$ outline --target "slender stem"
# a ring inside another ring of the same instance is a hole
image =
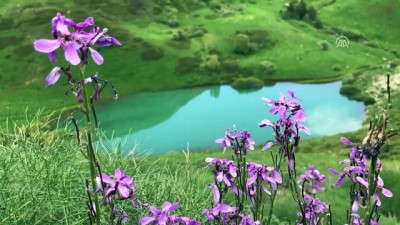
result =
[[[88,161],[90,169],[91,175],[91,180],[92,188],[96,188],[96,184],[95,177],[96,179],[95,164],[96,160],[92,141],[91,129],[91,125],[90,110],[91,109],[89,100],[84,83],[82,83],[81,87],[83,98],[83,103],[84,111],[86,118],[86,125],[87,147],[87,155],[89,159]],[[96,217],[96,225],[100,225],[100,211],[98,195],[94,194],[94,200],[96,211],[95,215]],[[79,68],[81,80],[85,79],[84,74],[85,66],[82,62]]]
[[[373,212],[372,208],[374,204],[374,200],[373,196],[375,192],[376,184],[377,181],[376,176],[376,169],[377,157],[372,157],[371,160],[370,168],[368,176],[368,191],[367,206],[365,210],[365,212],[364,221],[366,225],[370,225],[370,220],[372,217]]]
[[[277,194],[278,188],[275,190],[273,190],[272,195],[270,197],[270,208],[268,216],[268,219],[266,224],[269,225],[271,223],[273,211],[274,209],[274,202]],[[278,160],[273,160],[275,165],[274,164],[276,171],[283,173],[280,170],[281,165],[283,157],[283,154],[280,153],[279,156],[279,162],[276,161]],[[273,159],[273,156],[272,157]],[[282,176],[283,178],[283,175]]]

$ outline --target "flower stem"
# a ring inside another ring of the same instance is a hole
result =
[[[91,108],[89,103],[90,101],[88,97],[84,83],[82,83],[81,90],[82,90],[84,111],[86,118],[86,129],[87,147],[87,151],[88,161],[90,169],[91,175],[91,182],[92,188],[96,188],[96,174],[95,170],[96,160],[92,141],[91,126],[90,110]],[[96,209],[95,213],[96,225],[100,225],[100,213],[99,200],[97,195],[95,193],[94,197],[95,209]],[[81,62],[79,69],[80,73],[80,77],[82,80],[85,79],[84,75],[85,65]]]
[[[270,225],[271,222],[274,209],[274,204],[278,189],[278,188],[275,190],[273,190],[272,195],[270,197],[270,208],[268,216],[267,225]],[[275,169],[282,174],[282,172],[280,170],[281,165],[283,157],[283,156],[280,152],[279,157],[279,163],[277,158],[276,156],[274,161],[273,159]],[[274,157],[271,152],[271,155],[274,160]],[[283,178],[283,175],[282,176]]]
[[[370,219],[371,221],[373,211],[372,208],[375,204],[374,205],[374,200],[373,196],[375,192],[376,184],[377,180],[376,173],[376,169],[377,157],[371,157],[370,171],[368,177],[368,191],[367,206],[365,210],[365,212],[364,221],[366,225],[370,225]]]

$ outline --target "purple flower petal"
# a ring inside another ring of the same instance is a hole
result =
[[[355,145],[345,137],[341,137],[340,140],[343,144],[348,145]]]
[[[294,116],[293,118],[296,122],[301,121],[305,121],[306,119],[306,118],[305,114],[303,110],[299,110]]]
[[[271,141],[270,141],[268,142],[264,145],[264,146],[261,151],[264,151],[268,149],[274,145],[275,143]]]
[[[255,182],[257,178],[257,174],[253,174],[248,180],[247,178],[246,185],[247,186],[249,186]]]
[[[78,65],[80,62],[80,58],[78,52],[77,52],[82,45],[75,42],[70,42],[66,44],[65,43],[64,49],[65,53],[65,57],[67,61],[71,63],[73,65]]]
[[[141,221],[139,221],[141,225],[146,225],[154,221],[156,219],[152,217],[145,217],[141,219],[139,220]]]
[[[39,52],[45,53],[49,53],[54,51],[58,48],[60,47],[61,43],[62,42],[57,39],[53,40],[44,39],[34,40],[34,49]]]
[[[107,174],[103,173],[102,172],[101,177],[102,181],[105,183],[110,184],[114,182]]]
[[[162,209],[161,210],[165,212],[168,211],[169,211],[169,210],[172,205],[170,202],[164,202],[163,206],[162,204]]]
[[[346,174],[343,173],[336,182],[333,186],[333,187],[337,187],[342,184],[345,178]]]
[[[172,212],[173,211],[179,207],[179,202],[175,202],[177,203],[172,204],[168,210],[168,212]]]
[[[259,127],[263,127],[268,126],[273,127],[276,125],[274,123],[269,120],[264,119],[264,120],[261,121],[258,125]]]
[[[382,194],[387,197],[392,197],[393,195],[391,191],[385,188],[382,188]]]
[[[58,80],[60,76],[60,69],[62,68],[58,67],[54,67],[50,73],[48,75],[45,80],[45,86],[48,87],[55,84]]]
[[[214,199],[214,203],[217,204],[219,203],[220,199],[220,193],[218,189],[217,185],[214,184],[212,187],[213,191]]]
[[[218,208],[220,212],[221,211],[223,213],[227,213],[236,211],[237,208],[236,207],[232,207],[228,205],[224,204],[220,204],[215,208]]]
[[[154,206],[152,206],[151,205],[150,210],[154,216],[156,216],[160,215],[161,211]]]
[[[57,61],[57,51],[53,51],[53,52],[48,53],[48,57],[51,62],[54,63]]]
[[[381,202],[377,193],[374,193],[373,198],[376,203],[376,206],[380,207],[381,206]]]
[[[274,170],[271,172],[273,173],[273,177],[277,183],[282,183],[282,178],[278,171]]]
[[[300,130],[304,131],[307,135],[311,135],[311,133],[310,129],[302,125],[299,125],[299,130]]]
[[[100,53],[95,50],[94,49],[89,47],[89,50],[95,63],[99,65],[103,64],[104,59],[103,58]]]
[[[352,206],[352,213],[353,213],[357,212],[359,208],[359,204],[357,200],[358,199],[355,199]]]
[[[339,175],[339,173],[335,170],[332,168],[327,169],[330,170],[328,171],[335,175]]]
[[[116,169],[114,175],[114,176],[116,179],[120,179],[124,177],[125,175],[125,174],[124,170]]]
[[[363,185],[368,189],[368,182],[364,180],[364,179],[360,177],[356,177],[356,180]]]
[[[121,196],[125,197],[123,198],[128,198],[129,196],[129,190],[125,185],[119,184],[118,187],[118,189],[121,194]]]

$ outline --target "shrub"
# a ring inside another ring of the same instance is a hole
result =
[[[221,67],[224,72],[232,74],[237,74],[240,68],[240,61],[237,59],[226,59],[222,61]]]
[[[306,4],[304,0],[300,0],[299,4],[298,2],[295,8],[296,13],[298,18],[301,20],[304,18],[307,13],[307,8]]]
[[[276,72],[276,68],[275,64],[267,60],[263,60],[265,61],[260,62],[260,66],[261,66],[263,72],[267,74],[272,74]]]
[[[315,21],[317,18],[317,13],[318,13],[316,9],[312,6],[310,6],[307,11],[309,20],[311,21]]]
[[[222,7],[222,3],[218,0],[212,0],[208,2],[208,5],[210,9],[215,10],[220,10]]]
[[[141,59],[145,61],[151,61],[161,59],[164,55],[164,50],[162,48],[154,47],[151,47],[147,48],[143,51],[140,54]]]
[[[340,94],[346,96],[350,97],[355,95],[358,91],[356,87],[349,85],[342,85],[342,87],[340,89]]]
[[[184,40],[180,41],[176,40],[166,40],[165,43],[166,44],[170,47],[180,50],[190,49],[188,48],[190,48],[190,44],[191,44],[190,40]]]
[[[180,23],[177,17],[172,17],[172,18],[168,20],[168,23],[169,27],[174,28],[179,26],[180,24]]]
[[[211,55],[208,60],[206,64],[207,69],[211,70],[212,71],[219,71],[220,67],[220,63],[218,59],[218,56],[216,55]]]
[[[263,87],[264,86],[264,82],[254,77],[249,77],[247,78],[238,78],[230,85],[235,89],[259,89]]]
[[[318,42],[318,44],[323,51],[327,51],[329,48],[329,44],[325,39],[324,41]]]
[[[337,64],[336,64],[332,66],[332,70],[335,71],[340,71],[341,70],[341,66]]]
[[[320,19],[316,19],[312,24],[315,28],[320,29],[322,29],[323,28],[323,24],[321,20]]]
[[[238,34],[236,35],[235,40],[235,47],[234,52],[240,54],[249,54],[250,52],[250,43],[249,38],[247,35],[238,33],[240,34]]]
[[[201,63],[201,59],[194,57],[183,57],[178,59],[178,63],[176,67],[175,68],[175,72],[180,75],[183,75],[188,73],[192,73],[196,71],[200,68]]]
[[[275,44],[274,41],[269,38],[269,33],[267,30],[261,29],[256,29],[254,30],[246,31],[245,33],[249,38],[250,43],[254,43],[258,48],[267,47],[271,47]]]

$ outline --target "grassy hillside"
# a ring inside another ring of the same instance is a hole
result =
[[[101,75],[113,81],[122,96],[144,91],[161,90],[213,84],[230,83],[240,77],[254,77],[264,82],[289,80],[304,82],[321,82],[342,79],[345,74],[360,72],[360,68],[372,67],[375,71],[388,63],[385,60],[394,60],[399,45],[397,41],[400,37],[399,29],[393,29],[398,13],[384,13],[399,4],[395,0],[380,1],[374,10],[379,20],[369,14],[369,10],[374,4],[361,1],[340,1],[327,5],[327,1],[310,1],[309,5],[318,8],[323,27],[317,30],[308,20],[283,19],[280,12],[284,9],[284,1],[259,1],[255,4],[233,2],[229,4],[219,1],[217,11],[212,3],[206,4],[200,1],[174,1],[169,5],[152,1],[137,0],[121,1],[53,1],[41,0],[34,3],[24,0],[6,2],[0,6],[0,57],[0,107],[7,110],[2,110],[0,116],[20,114],[27,106],[33,111],[40,107],[52,110],[75,105],[75,100],[71,97],[64,97],[63,93],[69,88],[67,82],[63,80],[53,87],[44,89],[44,79],[53,66],[48,61],[46,55],[34,51],[32,45],[34,40],[40,38],[50,38],[50,21],[56,12],[61,12],[77,21],[93,15],[98,26],[109,28],[109,34],[116,37],[122,42],[123,46],[100,49],[105,59],[104,65],[100,67],[92,64],[88,66],[88,75],[98,70]],[[343,34],[350,35],[350,48],[336,48],[335,41],[338,36]],[[237,33],[245,34],[250,41],[241,53],[234,52],[238,48]],[[180,23],[171,27],[171,17]],[[217,61],[217,66],[212,66],[211,58]],[[61,57],[57,65],[65,65]],[[273,65],[274,70],[270,71],[266,65]],[[328,46],[324,52],[322,45]]]

